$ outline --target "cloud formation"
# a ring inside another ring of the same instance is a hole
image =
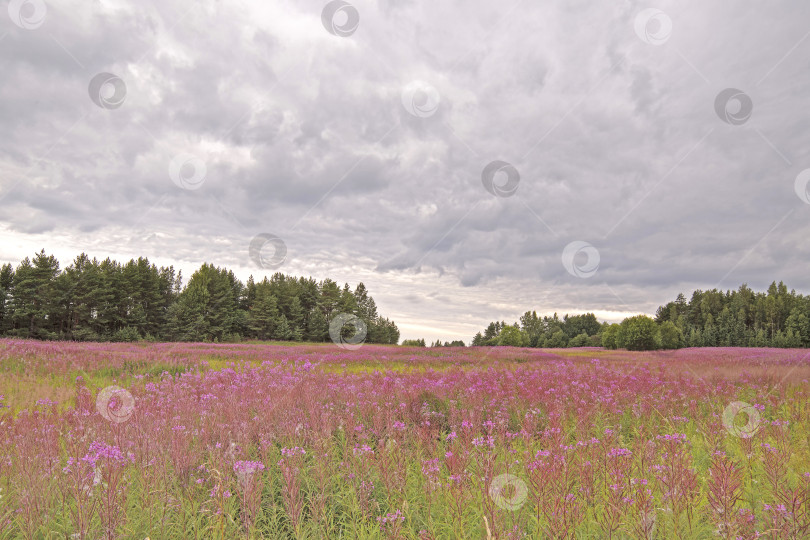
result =
[[[283,238],[289,252],[280,271],[366,283],[384,313],[397,321],[404,336],[465,340],[492,318],[515,320],[524,310],[563,311],[597,310],[605,318],[650,311],[682,290],[749,284],[760,289],[775,279],[809,292],[810,207],[796,186],[796,177],[810,166],[810,39],[806,26],[810,4],[741,2],[660,2],[654,9],[642,2],[491,3],[358,1],[338,10],[332,2],[131,2],[25,1],[11,2],[0,26],[3,78],[0,87],[0,118],[6,134],[0,145],[0,259],[14,263],[42,247],[59,255],[64,266],[79,251],[125,259],[140,255],[190,271],[205,261],[233,268],[242,277],[273,272],[256,266],[249,254],[250,241],[262,232]],[[574,242],[588,243],[598,254],[598,267],[586,277],[571,269],[592,263],[580,249],[564,263],[564,250]],[[516,187],[503,167],[482,180],[486,166],[497,160],[511,165],[520,177]],[[326,13],[340,31],[328,31],[322,14]]]

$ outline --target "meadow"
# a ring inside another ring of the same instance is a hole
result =
[[[504,347],[416,348],[365,344],[353,351],[331,344],[89,343],[45,342],[4,339],[0,349],[0,538],[138,539],[323,538],[447,539],[516,538],[743,538],[810,538],[810,354],[807,350],[713,348],[635,353],[594,348],[545,350]]]

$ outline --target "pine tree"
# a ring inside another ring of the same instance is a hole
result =
[[[309,317],[306,335],[307,340],[317,342],[327,341],[329,328],[326,318],[320,309],[316,307],[312,312]]]
[[[255,289],[255,299],[249,311],[248,318],[248,328],[258,339],[263,340],[270,339],[275,336],[279,315],[276,298],[272,295],[269,284],[266,279],[262,283],[258,284]]]
[[[286,317],[283,314],[278,317],[274,335],[273,338],[279,340],[290,340],[293,336],[293,332]]]
[[[289,323],[291,331],[291,338],[295,341],[302,341],[304,336],[305,324],[304,312],[300,300],[297,296],[292,299],[289,310]]]

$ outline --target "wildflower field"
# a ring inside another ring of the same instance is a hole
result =
[[[370,345],[347,351],[331,344],[83,344],[0,339],[0,538],[179,538],[418,538],[810,538],[810,356],[806,350],[717,348],[637,353],[596,349],[422,348]]]

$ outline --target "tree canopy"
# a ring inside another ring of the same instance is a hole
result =
[[[283,340],[323,342],[329,340],[329,325],[333,317],[342,312],[360,317],[367,325],[366,342],[396,344],[399,339],[399,331],[394,322],[379,315],[374,301],[362,282],[353,289],[347,284],[341,287],[329,278],[322,281],[277,273],[256,283],[251,276],[245,285],[231,271],[206,263],[194,272],[184,288],[181,274],[171,266],[159,268],[143,257],[122,264],[108,258],[100,261],[83,253],[62,271],[55,256],[45,254],[44,250],[30,259],[26,258],[14,269],[10,263],[0,267],[0,334],[27,338],[108,341],[132,341],[141,339],[183,341],[236,341],[242,339]]]
[[[560,320],[557,315],[538,317],[535,311],[527,312],[511,326],[504,322],[493,322],[473,338],[473,345],[494,345],[516,344],[522,340],[523,346],[552,348],[599,345],[609,348],[626,348],[632,350],[643,350],[663,348],[731,346],[750,347],[810,347],[810,296],[804,296],[788,289],[782,282],[773,282],[765,292],[754,292],[745,283],[736,290],[721,291],[716,289],[693,292],[689,301],[681,293],[674,300],[658,308],[654,319],[643,315],[627,318],[620,324],[599,323],[594,314],[565,316]],[[516,330],[522,335],[520,341],[514,336]],[[502,340],[504,330],[507,334]]]

